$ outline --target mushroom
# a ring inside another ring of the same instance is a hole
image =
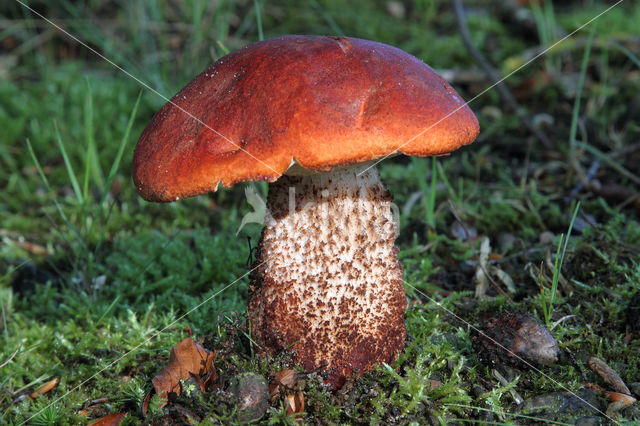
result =
[[[474,140],[480,130],[475,116],[453,89],[425,63],[401,50],[378,42],[342,37],[306,36],[284,36],[251,44],[220,59],[193,80],[155,115],[141,136],[134,153],[133,180],[140,195],[147,200],[167,202],[216,190],[220,182],[226,188],[243,181],[264,180],[270,182],[267,204],[268,212],[250,280],[248,308],[252,336],[261,353],[273,355],[289,349],[294,360],[307,370],[324,369],[329,385],[340,388],[350,373],[370,370],[380,362],[393,363],[405,342],[404,316],[406,305],[401,266],[394,243],[398,230],[391,213],[391,196],[383,186],[374,165],[377,160],[398,154],[421,156],[444,155]]]

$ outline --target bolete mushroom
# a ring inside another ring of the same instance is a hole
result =
[[[287,349],[304,369],[326,369],[328,383],[339,388],[350,373],[371,370],[379,362],[394,362],[405,341],[404,315],[406,306],[401,267],[394,242],[398,231],[391,214],[391,197],[380,181],[373,161],[395,154],[422,156],[444,155],[474,140],[480,130],[475,116],[453,89],[425,63],[397,48],[371,41],[344,37],[286,36],[251,44],[220,59],[193,80],[155,115],[137,142],[133,164],[133,179],[139,194],[147,200],[166,202],[201,194],[244,181],[257,180],[271,181],[267,203],[268,211],[249,288],[248,317],[251,322],[252,335],[261,352],[273,355]]]

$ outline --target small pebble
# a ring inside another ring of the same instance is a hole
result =
[[[522,370],[531,368],[529,364],[538,365],[548,365],[556,362],[559,352],[558,344],[549,331],[532,315],[522,312],[509,312],[505,311],[487,321],[485,325],[471,331],[471,338],[473,346],[482,361],[492,366],[510,366]]]
[[[554,238],[554,234],[549,231],[545,231],[540,234],[539,239],[540,244],[547,245],[551,244],[552,243]]]
[[[603,417],[598,415],[605,411],[606,407],[602,400],[598,397],[597,393],[586,389],[582,389],[574,394],[569,392],[556,392],[535,396],[525,401],[524,403],[517,407],[516,411],[541,420],[548,420],[580,425],[602,424]],[[592,423],[599,420],[599,422]]]
[[[238,421],[242,423],[256,421],[260,419],[265,414],[269,407],[269,389],[265,378],[259,374],[251,373],[242,373],[233,377],[230,383],[229,390],[235,397],[238,408]]]

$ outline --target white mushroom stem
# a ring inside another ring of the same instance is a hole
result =
[[[249,310],[253,337],[262,350],[272,355],[287,349],[292,349],[294,360],[308,370],[325,366],[329,372],[328,381],[339,388],[350,371],[366,371],[381,362],[393,362],[403,346],[405,337],[404,318],[406,303],[402,280],[402,270],[394,243],[397,233],[391,210],[391,197],[382,184],[374,167],[361,166],[342,170],[306,176],[284,176],[270,186],[267,206],[268,210],[256,261],[259,266],[253,273],[250,287]]]

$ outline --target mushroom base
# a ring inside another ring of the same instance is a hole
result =
[[[284,176],[270,186],[265,223],[249,288],[248,316],[251,321],[252,336],[261,351],[273,355],[291,349],[294,361],[307,370],[319,368],[327,372],[327,382],[335,388],[341,387],[351,372],[361,373],[382,362],[392,363],[403,348],[406,333],[404,323],[406,302],[402,279],[402,269],[394,243],[397,233],[391,210],[391,197],[380,181],[375,167],[365,171],[367,166],[307,176]]]

